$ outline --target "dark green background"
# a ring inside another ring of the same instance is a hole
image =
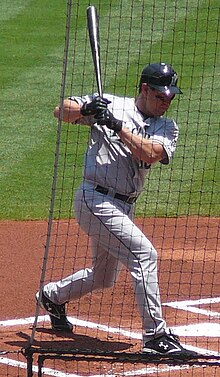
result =
[[[198,0],[174,2],[170,0],[144,1],[108,1],[92,2],[99,8],[101,33],[102,63],[105,91],[135,96],[140,72],[146,63],[156,61],[171,62],[179,74],[179,82],[184,94],[175,100],[169,113],[180,126],[180,135],[177,152],[171,165],[165,167],[155,166],[146,182],[146,189],[137,204],[137,215],[152,216],[171,216],[190,215],[219,216],[220,210],[219,126],[220,112],[219,90],[220,85],[219,34],[219,0],[205,1]],[[1,72],[0,101],[1,105],[0,170],[0,219],[48,219],[51,198],[58,124],[53,117],[54,108],[60,101],[67,16],[67,2],[58,0],[13,0],[9,2],[0,0],[1,12],[0,16],[1,26]],[[59,168],[55,206],[55,217],[66,217],[73,216],[72,201],[75,191],[81,180],[85,149],[88,141],[89,131],[86,127],[63,125],[61,136]],[[91,54],[86,27],[86,9],[90,2],[83,1],[73,2],[71,18],[70,44],[65,95],[90,93],[96,90]]]

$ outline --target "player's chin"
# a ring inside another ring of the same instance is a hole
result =
[[[164,115],[167,110],[168,109],[160,109],[162,110],[158,110],[155,115],[156,116],[160,116]]]

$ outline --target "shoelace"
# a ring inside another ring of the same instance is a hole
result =
[[[168,338],[172,338],[174,340],[179,344],[180,344],[180,341],[179,336],[173,333],[172,332],[169,328],[169,334],[166,334]]]

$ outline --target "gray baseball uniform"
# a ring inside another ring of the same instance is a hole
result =
[[[144,179],[150,170],[151,166],[136,159],[132,154],[127,146],[122,143],[117,133],[104,126],[94,124],[94,117],[84,117],[79,123],[91,125],[91,139],[87,150],[86,157],[83,183],[77,193],[75,201],[75,211],[77,219],[82,229],[91,237],[93,262],[92,267],[81,270],[56,283],[49,283],[44,288],[44,292],[53,302],[58,304],[77,299],[94,290],[111,287],[116,281],[122,265],[129,269],[133,280],[135,293],[143,324],[143,342],[150,340],[153,336],[161,335],[165,330],[166,324],[162,316],[157,273],[157,252],[149,240],[133,222],[134,214],[134,202],[143,189]],[[178,136],[178,127],[174,121],[165,117],[145,118],[136,107],[134,98],[125,98],[107,94],[103,96],[112,102],[108,106],[114,117],[123,121],[123,125],[130,129],[135,134],[139,134],[163,145],[167,156],[161,163],[168,164],[175,150]],[[92,96],[71,98],[82,104],[85,101],[90,101]]]

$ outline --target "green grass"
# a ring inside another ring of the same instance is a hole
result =
[[[155,166],[146,182],[146,189],[138,203],[136,215],[155,216],[169,216],[190,215],[219,216],[220,211],[219,122],[220,109],[219,90],[220,67],[219,62],[219,0],[194,0],[190,1],[152,0],[137,2],[130,0],[107,0],[92,2],[99,7],[100,18],[103,74],[105,91],[134,96],[141,70],[146,63],[161,60],[171,62],[180,74],[180,86],[185,94],[173,103],[169,115],[177,120],[181,131],[176,155],[170,166]],[[0,0],[1,12],[1,76],[0,80],[1,122],[0,155],[1,160],[0,173],[0,198],[1,204],[0,219],[43,219],[48,218],[50,206],[57,134],[57,122],[53,117],[53,109],[60,99],[66,25],[67,2],[58,0],[16,0],[8,2]],[[75,191],[81,180],[85,150],[89,135],[89,128],[63,125],[61,140],[59,169],[55,207],[55,217],[63,217],[74,216],[73,199]],[[89,2],[83,0],[73,4],[71,38],[66,90],[66,96],[70,94],[81,94],[96,91],[91,54],[86,31],[86,8]]]

